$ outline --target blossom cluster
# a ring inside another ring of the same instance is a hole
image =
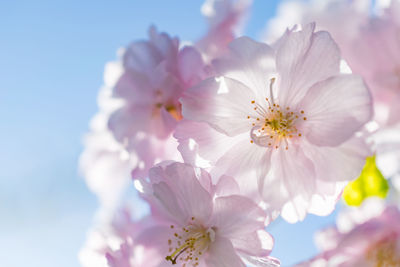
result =
[[[119,51],[117,60],[106,65],[104,83],[98,98],[99,113],[92,120],[79,165],[89,187],[99,198],[98,222],[89,233],[87,241],[79,256],[83,267],[126,267],[197,266],[201,267],[280,266],[280,260],[270,256],[275,240],[266,230],[268,225],[279,217],[292,224],[306,219],[307,214],[326,216],[334,211],[341,197],[351,206],[356,198],[360,207],[342,208],[337,225],[318,233],[317,242],[322,252],[300,266],[400,266],[400,216],[398,194],[400,190],[400,21],[400,1],[338,0],[282,1],[276,17],[268,21],[264,37],[258,41],[240,34],[252,4],[250,0],[206,0],[201,9],[208,23],[208,33],[192,42],[184,42],[151,26],[146,40],[135,41]],[[390,187],[389,197],[385,200],[367,197],[386,197]],[[145,215],[135,216],[141,210]],[[134,201],[127,196],[134,194]]]

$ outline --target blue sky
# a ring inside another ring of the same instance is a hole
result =
[[[85,234],[91,223],[97,204],[96,198],[88,191],[77,171],[77,161],[82,148],[81,142],[83,134],[87,131],[89,119],[96,113],[96,95],[101,85],[104,63],[115,59],[116,50],[133,40],[145,38],[148,26],[154,24],[161,30],[178,36],[183,40],[196,40],[206,31],[206,24],[199,11],[203,0],[133,1],[124,0],[106,1],[102,0],[92,1],[27,1],[0,1],[0,120],[2,124],[0,134],[2,148],[0,152],[0,237],[1,265],[9,267],[35,266],[46,267],[69,267],[78,266],[77,253],[85,238]],[[270,228],[275,237],[276,243],[273,255],[280,258],[285,267],[316,252],[311,239],[315,230],[332,222],[334,215],[324,218],[310,217],[301,224],[289,225],[281,221],[274,222]],[[273,15],[278,1],[255,0],[252,16],[246,29],[246,35],[256,38],[269,17]]]

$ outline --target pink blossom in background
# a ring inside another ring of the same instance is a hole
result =
[[[152,226],[155,223],[151,217],[146,217],[138,221],[134,221],[130,213],[126,209],[121,209],[115,212],[114,217],[112,221],[93,228],[89,233],[85,245],[80,252],[79,257],[82,266],[85,267],[145,267],[168,266],[164,261],[164,257],[159,254],[158,246],[151,246],[137,243],[137,239],[141,232]]]
[[[272,41],[277,39],[279,33],[283,33],[286,28],[290,28],[297,23],[306,23],[315,21],[319,29],[326,30],[330,32],[342,51],[343,57],[355,73],[363,76],[374,97],[374,103],[376,111],[375,118],[382,126],[399,122],[400,109],[398,104],[400,93],[400,79],[399,70],[400,54],[399,50],[400,44],[399,34],[400,30],[400,0],[379,0],[374,2],[369,0],[359,0],[295,1],[284,1],[279,8],[278,15],[267,23],[266,39]]]
[[[203,66],[201,55],[192,47],[179,48],[179,39],[169,37],[166,33],[158,33],[153,26],[149,31],[149,41],[140,41],[132,43],[124,53],[123,61],[124,71],[113,90],[114,97],[122,99],[124,104],[111,115],[109,122],[109,126],[117,141],[124,145],[127,150],[141,155],[139,165],[133,169],[133,176],[145,176],[149,168],[158,160],[166,158],[173,159],[179,158],[173,147],[175,142],[171,136],[172,132],[181,118],[181,110],[178,99],[186,88],[199,81],[203,74],[202,70]]]
[[[200,40],[195,43],[195,46],[201,51],[206,62],[210,61],[216,57],[224,54],[227,50],[228,44],[236,37],[240,35],[245,20],[249,12],[248,12],[252,3],[252,0],[206,0],[201,9],[202,13],[208,21],[209,27],[208,31]]]
[[[234,192],[233,180],[226,176],[224,184],[229,186],[221,188],[222,184],[215,186],[211,183],[211,178],[207,172],[182,163],[166,162],[151,169],[149,178],[150,184],[147,193],[149,197],[154,198],[155,212],[154,216],[158,220],[159,224],[142,232],[143,244],[157,244],[165,259],[170,264],[178,264],[184,266],[203,266],[224,267],[245,266],[244,261],[249,261],[254,263],[265,264],[259,266],[279,266],[279,261],[268,257],[273,245],[273,239],[264,229],[265,214],[259,207],[248,198],[238,195],[225,195],[229,192]]]
[[[297,265],[306,267],[352,267],[356,266],[371,267],[381,266],[394,267],[400,266],[400,212],[395,206],[385,206],[376,199],[372,199],[362,205],[361,209],[354,209],[339,217],[338,228],[329,228],[325,230],[317,235],[317,240],[322,246],[323,252],[315,258],[310,261]]]
[[[281,211],[284,218],[291,222],[303,219],[307,212],[324,215],[332,211],[340,190],[337,186],[342,182],[356,178],[360,172],[366,157],[371,153],[362,138],[354,135],[372,116],[371,96],[361,78],[355,75],[341,74],[339,70],[340,54],[338,47],[327,32],[314,32],[315,24],[308,24],[302,31],[289,31],[283,36],[279,47],[275,50],[265,44],[256,42],[248,38],[238,38],[230,44],[230,55],[214,62],[215,71],[221,76],[208,79],[187,91],[181,99],[184,119],[196,121],[179,127],[175,135],[181,144],[179,148],[186,161],[193,161],[200,158],[215,167],[211,172],[216,179],[222,174],[234,176],[241,187],[242,193],[252,196],[257,202],[257,190],[269,211]],[[321,205],[321,201],[326,201],[326,205]]]
[[[355,72],[363,76],[371,89],[373,94],[378,113],[377,120],[382,126],[395,124],[400,122],[400,109],[398,104],[400,100],[400,1],[394,0],[389,7],[382,10],[382,14],[371,17],[367,23],[361,27],[360,31],[356,36],[351,48],[353,53],[349,57],[348,62]]]
[[[316,22],[317,30],[323,30],[328,31],[339,46],[344,59],[347,59],[347,56],[353,53],[351,46],[351,42],[358,33],[361,25],[365,24],[368,20],[370,9],[372,5],[371,0],[327,0],[323,1],[317,0],[284,0],[279,4],[276,16],[267,22],[264,37],[265,40],[270,43],[274,42],[288,29],[290,29],[297,24],[306,24]]]
[[[90,190],[96,194],[100,202],[102,216],[112,216],[114,210],[118,207],[121,200],[121,195],[128,185],[130,180],[130,172],[132,167],[139,163],[136,154],[129,155],[123,146],[114,139],[112,132],[109,131],[107,124],[111,113],[121,105],[120,101],[111,97],[112,89],[122,72],[122,67],[119,61],[107,63],[104,73],[104,85],[100,91],[98,97],[99,112],[92,119],[90,125],[90,132],[85,136],[84,141],[85,148],[80,157],[79,164],[80,170]]]

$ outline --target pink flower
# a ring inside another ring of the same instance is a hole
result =
[[[400,100],[400,77],[399,66],[400,54],[399,50],[400,44],[398,36],[400,29],[400,2],[396,0],[390,1],[376,1],[375,5],[371,4],[375,1],[363,0],[343,0],[311,1],[307,3],[295,0],[283,3],[279,8],[278,16],[267,23],[267,40],[276,40],[279,34],[284,32],[286,28],[298,23],[307,23],[313,21],[317,23],[319,29],[329,31],[341,49],[344,58],[355,74],[362,75],[373,94],[376,113],[375,118],[381,125],[392,124],[400,121],[400,110],[397,104]],[[386,6],[382,8],[382,2],[386,2]]]
[[[119,205],[122,195],[130,180],[130,172],[133,166],[138,164],[137,154],[133,153],[129,154],[122,145],[115,140],[107,125],[110,114],[122,104],[111,96],[112,89],[122,73],[122,67],[119,61],[107,63],[105,68],[104,77],[104,85],[100,91],[98,97],[99,112],[93,118],[90,123],[90,132],[84,137],[84,144],[85,148],[80,157],[79,163],[80,171],[86,182],[90,190],[96,194],[100,201],[102,213],[112,213]],[[107,216],[111,214],[103,214]]]
[[[132,220],[130,213],[125,210],[119,210],[115,214],[111,223],[103,223],[90,231],[87,238],[85,246],[79,253],[79,259],[82,266],[87,267],[156,267],[167,266],[164,262],[164,258],[159,253],[157,246],[151,246],[137,243],[137,239],[141,232],[155,224],[151,217],[146,217],[139,221]]]
[[[353,50],[350,45],[354,38],[359,32],[360,27],[367,22],[371,7],[371,0],[324,0],[326,1],[312,0],[305,1],[299,0],[283,1],[278,7],[277,15],[267,22],[264,39],[269,42],[275,42],[288,28],[290,29],[297,24],[307,24],[312,22],[316,22],[317,30],[324,30],[329,32],[340,47],[344,59],[347,59],[347,56],[352,54]]]
[[[165,33],[159,33],[152,26],[149,31],[149,41],[136,41],[127,48],[123,56],[123,73],[117,82],[113,90],[113,97],[123,100],[123,105],[112,113],[108,123],[109,127],[117,141],[123,145],[129,153],[137,153],[140,162],[133,170],[132,177],[145,176],[149,168],[155,163],[165,159],[179,159],[179,155],[175,152],[176,142],[171,135],[181,117],[181,106],[178,100],[184,91],[202,78],[204,74],[202,57],[194,47],[179,48],[179,42],[177,38],[172,38]]]
[[[202,13],[206,18],[208,20],[209,28],[206,34],[196,43],[196,47],[202,52],[204,59],[208,62],[218,56],[220,56],[227,52],[227,46],[235,37],[240,36],[240,33],[252,2],[252,0],[206,0],[202,7]]]
[[[353,53],[346,59],[354,71],[364,77],[373,94],[377,111],[381,111],[376,119],[383,125],[388,124],[392,124],[400,122],[400,109],[398,103],[400,100],[400,42],[399,38],[400,26],[400,1],[391,1],[391,5],[386,9],[382,15],[371,17],[361,30],[360,29],[351,47]]]
[[[180,143],[180,150],[185,160],[192,162],[201,159],[216,167],[210,172],[217,178],[222,174],[233,176],[238,180],[242,193],[252,196],[256,201],[258,190],[269,211],[282,211],[282,217],[291,222],[303,219],[307,212],[322,214],[331,211],[340,191],[339,182],[356,178],[361,170],[369,150],[363,139],[354,135],[372,116],[371,97],[361,78],[355,75],[339,73],[340,53],[335,43],[327,32],[314,32],[315,24],[308,24],[302,31],[286,33],[282,38],[279,47],[275,50],[265,44],[256,42],[246,37],[237,39],[230,44],[230,55],[223,59],[215,61],[214,66],[220,77],[211,78],[188,90],[181,100],[184,118],[195,121],[182,123],[175,135]],[[321,201],[326,201],[326,205],[321,205]]]
[[[384,210],[380,210],[380,205],[373,204],[367,201],[362,208],[363,212],[357,211],[353,211],[341,220],[352,220],[347,222],[352,224],[351,228],[344,231],[339,228],[330,228],[320,233],[317,237],[318,242],[324,245],[324,252],[313,259],[307,262],[298,265],[296,266],[319,267],[348,267],[361,266],[365,267],[386,266],[400,266],[400,212],[396,207],[388,206]],[[371,216],[365,216],[367,212]],[[354,220],[359,221],[354,224]]]
[[[279,266],[278,261],[267,257],[271,250],[273,243],[273,239],[264,229],[264,212],[248,198],[238,195],[226,195],[229,191],[234,190],[234,181],[227,176],[223,185],[212,186],[209,174],[204,170],[196,169],[189,165],[181,163],[170,163],[166,162],[151,169],[149,178],[150,182],[148,190],[149,197],[153,199],[154,216],[157,220],[158,224],[141,233],[141,238],[137,239],[144,244],[157,244],[165,259],[170,265],[177,264],[184,266],[204,266],[225,267],[245,266],[243,260],[254,262],[264,262],[270,266]]]

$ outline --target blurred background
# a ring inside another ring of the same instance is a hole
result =
[[[206,31],[205,19],[199,13],[203,0],[180,1],[176,0],[162,1],[149,0],[145,1],[122,0],[108,1],[54,1],[15,1],[0,1],[0,120],[2,125],[0,133],[1,146],[0,153],[0,244],[1,266],[8,267],[36,266],[41,267],[68,267],[79,266],[77,254],[85,239],[98,204],[94,195],[89,192],[77,169],[78,158],[82,150],[82,138],[88,128],[89,119],[97,112],[96,99],[98,90],[103,82],[103,69],[106,62],[116,59],[116,50],[136,39],[146,38],[148,26],[152,24],[174,36],[179,36],[181,40],[195,40]],[[317,252],[312,240],[314,231],[333,222],[335,214],[322,218],[310,216],[302,223],[291,225],[279,220],[274,222],[269,228],[276,240],[273,255],[281,260],[284,267],[312,256]],[[269,18],[274,15],[279,0],[255,0],[251,16],[244,33],[253,38],[258,38]]]

